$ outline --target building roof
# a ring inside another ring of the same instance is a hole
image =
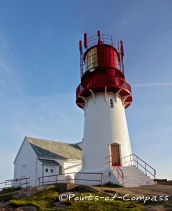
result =
[[[26,137],[30,144],[33,149],[38,157],[44,157],[62,159],[68,159],[81,160],[82,158],[82,151],[80,147],[76,144],[75,144],[60,142],[53,141],[41,139],[36,138]]]
[[[40,162],[44,165],[58,166],[61,165],[59,163],[54,160],[53,160],[39,159]]]

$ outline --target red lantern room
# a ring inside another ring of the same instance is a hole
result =
[[[111,92],[116,93],[122,98],[123,102],[125,108],[129,107],[132,101],[132,96],[131,87],[129,83],[125,80],[123,60],[124,54],[124,49],[122,41],[118,41],[113,37],[109,35],[104,34],[100,34],[99,30],[96,35],[88,38],[87,33],[84,34],[84,47],[81,40],[79,42],[80,58],[80,66],[81,82],[77,88],[76,93],[76,103],[80,108],[84,108],[86,102],[85,99],[89,97],[92,93],[103,92]]]

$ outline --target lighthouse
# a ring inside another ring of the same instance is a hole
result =
[[[84,113],[84,128],[82,144],[83,155],[82,160],[82,170],[76,176],[76,178],[82,179],[85,171],[84,179],[86,180],[90,178],[94,178],[94,181],[98,177],[96,174],[98,172],[104,174],[104,180],[109,181],[113,179],[107,179],[108,175],[112,175],[112,166],[116,168],[119,174],[119,169],[123,173],[120,167],[128,167],[134,163],[128,161],[132,161],[132,152],[126,118],[125,111],[132,103],[132,93],[130,84],[127,81],[125,77],[123,60],[124,56],[124,47],[122,42],[109,35],[101,34],[99,30],[96,35],[89,38],[86,32],[84,35],[84,42],[79,41],[80,61],[80,71],[81,81],[76,90],[76,103],[79,108],[83,109]],[[89,173],[93,175],[95,173],[95,176],[90,177]]]
[[[117,41],[114,37],[102,34],[101,34],[99,30],[95,36],[89,38],[85,32],[84,37],[84,46],[81,41],[79,42],[80,58],[80,66],[81,82],[77,88],[76,93],[76,104],[84,110],[84,124],[83,147],[83,163],[82,170],[101,170],[106,168],[106,158],[110,155],[114,166],[115,165],[122,166],[122,158],[132,154],[130,141],[127,124],[125,113],[125,109],[131,105],[132,97],[131,87],[125,78],[123,61],[124,53],[123,41]]]
[[[117,41],[114,37],[102,34],[98,30],[97,35],[88,38],[87,33],[84,34],[84,46],[80,40],[79,42],[80,58],[80,66],[81,82],[77,88],[76,93],[76,104],[84,110],[84,124],[83,147],[83,157],[82,170],[104,170],[107,166],[107,156],[111,157],[112,163],[114,165],[123,166],[122,158],[132,154],[130,141],[127,124],[125,113],[125,109],[131,105],[132,97],[131,87],[125,78],[123,61],[124,53],[123,41]]]

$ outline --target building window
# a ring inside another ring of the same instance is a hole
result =
[[[110,103],[110,107],[114,107],[114,99],[110,98],[109,103]]]
[[[53,173],[54,171],[54,169],[50,169],[50,172]]]
[[[62,166],[59,166],[59,175],[62,175]]]
[[[27,165],[22,165],[22,176],[26,176],[27,170]]]
[[[46,167],[45,172],[48,172],[48,168],[47,169]]]

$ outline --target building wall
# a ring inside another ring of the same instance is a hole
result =
[[[39,169],[41,169],[41,175],[40,177],[42,178],[39,178],[38,185],[46,184],[56,182],[58,171],[58,166],[50,165],[42,165],[42,164],[39,160]],[[48,172],[46,172],[46,169],[48,169]],[[51,169],[53,169],[53,172],[51,172]]]
[[[63,165],[64,171],[65,174],[73,172],[78,172],[80,169],[82,164],[81,161],[68,160],[66,163],[65,161]]]
[[[81,168],[81,161],[69,160],[65,160],[67,161],[55,159],[62,167],[62,175],[60,175],[59,168],[59,166],[55,166],[45,165],[42,167],[42,176],[47,176],[43,178],[40,178],[40,184],[47,183],[45,184],[56,182],[66,182],[66,181],[70,183],[71,182],[73,182],[73,180],[75,173],[73,172],[78,172]],[[53,168],[54,170],[54,172],[52,174],[50,171],[47,173],[46,174],[45,170],[47,167],[49,170]]]
[[[81,168],[82,163],[81,160],[69,160],[63,161],[65,160],[57,160],[56,158],[56,160],[60,165],[61,167],[62,165],[62,174],[64,175],[59,175],[58,178],[59,183],[60,181],[63,182],[67,182],[72,183],[75,175],[75,172],[78,172]],[[57,170],[57,174],[59,174],[59,167]]]
[[[21,147],[14,163],[14,179],[21,178],[29,177],[30,179],[30,186],[35,186],[35,181],[36,173],[35,175],[36,169],[36,160],[37,156],[36,155],[26,138],[25,138]],[[26,174],[22,174],[22,166],[23,166],[26,165]],[[38,176],[40,173],[39,171]],[[39,170],[40,172],[40,169]]]
[[[43,176],[43,168],[42,164],[38,159],[37,157],[36,160],[36,166],[37,166],[35,170],[36,171],[37,168],[37,172],[35,172],[35,184],[34,186],[38,186],[39,184],[38,178]]]

